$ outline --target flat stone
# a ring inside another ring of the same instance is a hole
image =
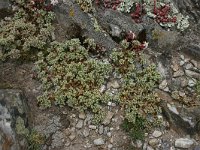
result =
[[[112,118],[114,114],[113,112],[109,111],[108,111],[107,115],[103,122],[104,125],[106,125],[110,124]]]
[[[114,37],[120,37],[122,32],[122,31],[119,26],[112,24],[110,24],[111,31],[111,35]]]
[[[151,146],[147,146],[147,149],[145,150],[154,150]]]
[[[194,141],[192,139],[184,138],[179,138],[181,139],[177,139],[175,142],[175,147],[178,148],[191,148],[192,145],[193,147]]]
[[[141,140],[136,140],[136,144],[137,148],[141,148],[143,144]]]
[[[167,80],[163,80],[159,86],[159,89],[164,90],[167,86]]]
[[[111,132],[108,132],[107,135],[109,137],[113,136],[112,135]]]
[[[195,66],[193,67],[198,67],[198,64],[196,60],[190,60],[190,62]]]
[[[185,63],[186,62],[182,60],[181,62],[180,60],[180,66],[183,66]]]
[[[193,65],[190,63],[189,63],[185,65],[185,69],[188,70],[193,68]]]
[[[167,104],[167,106],[171,112],[173,112],[175,114],[179,115],[179,113],[176,107],[169,104]]]
[[[71,136],[70,134],[69,138],[72,142],[76,137],[75,133],[71,133]]]
[[[120,86],[118,80],[113,80],[109,82],[108,83],[107,88],[111,88],[118,89]]]
[[[113,147],[113,145],[112,144],[108,144],[108,149],[114,148]]]
[[[85,119],[86,117],[85,113],[83,112],[82,111],[79,115],[80,120],[81,119]]]
[[[83,134],[84,137],[88,137],[89,136],[89,132],[91,132],[87,129],[84,129]]]
[[[166,102],[170,102],[169,103],[173,101],[173,99],[171,97],[168,93],[158,89],[155,90],[155,91],[159,98],[166,101]]]
[[[199,146],[195,146],[194,150],[200,150],[200,146],[198,145]]]
[[[98,130],[99,134],[103,134],[104,128],[102,124],[99,128],[99,132]]]
[[[198,79],[200,79],[200,74],[196,72],[189,70],[185,70],[186,75],[193,78]]]
[[[150,146],[154,147],[159,144],[159,140],[154,138],[152,139],[150,139],[148,143],[149,143]]]
[[[97,126],[93,125],[89,125],[89,128],[94,130],[97,129]]]
[[[105,143],[103,139],[101,138],[97,138],[99,139],[96,139],[93,141],[94,145],[100,146],[98,145],[104,145]]]
[[[174,72],[175,70],[175,72],[179,70],[179,67],[177,63],[174,63],[171,67]]]
[[[175,72],[174,71],[173,77],[179,77],[184,75],[184,71],[180,70],[179,70]]]
[[[187,95],[183,92],[179,91],[179,96],[184,97]]]
[[[160,131],[155,130],[152,134],[153,137],[157,138],[161,136],[162,134],[162,132]]]
[[[83,120],[79,120],[77,124],[76,123],[76,128],[81,129],[83,126],[84,121]]]
[[[196,82],[194,80],[190,79],[189,78],[188,85],[190,87],[191,87],[195,86]]]
[[[26,102],[27,102],[24,95],[22,91],[18,90],[6,89],[0,89],[0,150],[1,148],[1,144],[2,146],[7,144],[6,142],[8,142],[8,144],[6,149],[13,150],[23,149],[27,149],[27,141],[25,137],[29,132],[28,126],[27,125],[28,117],[28,110],[30,110]]]

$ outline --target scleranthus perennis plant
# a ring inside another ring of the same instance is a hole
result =
[[[34,3],[31,1],[26,2],[22,0],[20,1],[14,0],[16,6],[18,6],[18,9],[14,16],[11,20],[3,20],[0,25],[0,45],[2,48],[1,54],[0,56],[0,60],[5,60],[10,58],[13,59],[19,59],[20,57],[20,60],[27,59],[31,59],[35,57],[35,53],[44,49],[46,46],[51,40],[51,34],[54,30],[53,26],[51,25],[53,18],[54,20],[54,16],[53,12],[52,12],[47,9],[50,5],[46,5],[43,1],[35,1]]]
[[[53,42],[45,55],[42,51],[38,55],[38,60],[36,63],[36,70],[38,74],[38,77],[42,83],[44,92],[43,95],[38,97],[38,102],[42,108],[48,108],[53,104],[61,106],[67,105],[76,109],[79,111],[90,110],[96,115],[96,121],[102,120],[103,115],[102,104],[103,104],[110,100],[110,95],[106,93],[102,93],[100,90],[101,86],[105,83],[105,79],[108,77],[112,70],[112,66],[108,63],[96,59],[90,58],[88,50],[94,46],[89,39],[85,42],[90,42],[85,48],[78,39],[67,40],[66,43],[61,43]]]
[[[136,53],[134,49],[130,49],[130,47],[135,47],[133,46],[128,45],[125,40],[123,43],[123,47],[121,49],[117,49],[113,51],[110,58],[111,58],[111,63],[113,64],[114,70],[117,76],[121,76],[121,82],[122,84],[120,89],[119,90],[118,96],[120,105],[124,107],[125,118],[130,122],[135,123],[137,118],[141,118],[146,120],[147,116],[150,116],[156,120],[156,114],[158,114],[160,110],[158,106],[159,101],[160,101],[156,94],[154,93],[154,89],[157,85],[158,81],[159,83],[160,76],[156,70],[156,69],[155,65],[149,65],[145,60],[143,57],[142,53]]]

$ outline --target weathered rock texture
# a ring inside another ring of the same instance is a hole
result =
[[[22,95],[21,91],[17,90],[0,90],[0,149],[7,150],[26,150],[27,148],[27,142],[25,137],[28,133],[29,132],[27,128],[28,124],[27,116],[26,113],[28,108]]]

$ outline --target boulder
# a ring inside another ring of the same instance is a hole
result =
[[[56,20],[54,23],[55,28],[56,28],[55,32],[56,40],[63,41],[67,39],[74,38],[82,38],[82,39],[86,38],[90,38],[94,39],[97,44],[103,47],[107,50],[111,50],[112,49],[118,45],[115,41],[113,41],[109,34],[102,30],[100,26],[98,24],[94,16],[83,11],[81,9],[79,5],[73,2],[73,0],[67,0],[66,2],[62,2],[58,5],[55,7],[54,11],[56,15]],[[101,30],[97,30],[95,26],[99,26]]]
[[[169,103],[168,105],[163,99],[161,105],[163,113],[166,118],[169,122],[172,128],[176,130],[178,132],[183,132],[187,134],[193,135],[200,132],[200,123],[199,125],[200,117],[200,108],[199,106],[188,108],[173,106],[172,107]]]
[[[9,0],[0,0],[0,19],[4,18],[5,17],[10,15],[11,13],[11,5]]]
[[[3,90],[0,90],[0,149],[7,150],[7,149],[12,150],[20,150],[27,149],[27,142],[26,137],[29,133],[28,126],[28,118],[27,113],[28,107],[21,91],[17,90],[7,89]]]

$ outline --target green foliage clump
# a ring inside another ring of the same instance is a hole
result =
[[[138,139],[140,140],[144,140],[145,128],[145,120],[140,118],[137,118],[135,123],[129,122],[126,118],[124,121],[121,125],[122,129],[126,132],[127,132],[130,137],[134,140]]]
[[[40,52],[38,56],[38,60],[36,63],[36,70],[38,73],[38,77],[42,83],[44,92],[42,96],[38,97],[38,101],[41,106],[45,108],[49,107],[54,103],[60,106],[68,105],[80,111],[83,111],[87,109],[90,110],[98,116],[102,116],[102,109],[101,104],[107,102],[110,96],[105,93],[101,93],[100,88],[105,82],[105,80],[109,75],[112,69],[110,64],[101,60],[97,60],[90,58],[88,50],[94,46],[92,41],[88,39],[88,45],[84,47],[78,39],[67,40],[66,43],[53,42],[50,48],[47,49],[47,53]],[[102,120],[97,117],[97,119]]]
[[[38,131],[32,130],[31,133],[27,136],[28,142],[28,146],[29,144],[28,149],[29,150],[41,150],[41,146],[45,143],[45,136],[40,133],[36,132]]]
[[[160,100],[157,96],[153,91],[157,84],[160,78],[160,76],[156,70],[156,69],[155,65],[148,65],[148,64],[142,56],[141,54],[138,54],[128,48],[124,47],[124,48],[113,51],[111,55],[111,60],[114,67],[114,70],[117,75],[122,77],[122,84],[118,95],[119,99],[119,103],[125,108],[125,118],[130,122],[135,123],[137,117],[142,118],[147,118],[148,115],[153,116],[159,112],[159,109],[158,104]]]
[[[91,12],[93,9],[92,0],[76,0],[76,2],[80,5],[81,9],[85,12]]]
[[[197,81],[196,86],[195,90],[196,88],[196,96],[199,100],[200,98],[200,81]]]
[[[2,49],[0,53],[0,60],[5,60],[10,58],[13,59],[26,59],[34,57],[33,53],[34,54],[38,51],[43,50],[49,41],[51,36],[51,34],[54,29],[51,25],[52,19],[53,21],[54,16],[53,12],[44,10],[44,9],[35,8],[33,9],[30,2],[26,3],[26,5],[24,1],[15,1],[16,5],[19,7],[17,11],[11,19],[1,21],[0,26],[0,46]]]

